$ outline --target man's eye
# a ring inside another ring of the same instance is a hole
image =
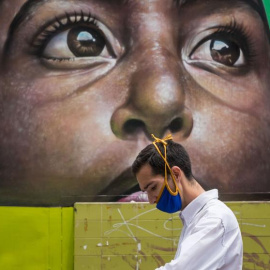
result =
[[[93,57],[100,56],[109,58],[113,56],[109,52],[105,37],[99,30],[88,27],[83,26],[79,26],[70,29],[58,34],[52,38],[47,44],[43,52],[43,57],[48,58],[62,58],[83,57]]]
[[[220,38],[214,38],[207,40],[199,46],[193,52],[190,56],[190,60],[208,61],[212,61],[220,63],[226,66],[240,66],[245,65],[246,62],[244,57],[243,52],[239,45],[235,42],[228,39],[228,40]]]

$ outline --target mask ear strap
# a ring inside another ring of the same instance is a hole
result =
[[[174,196],[178,194],[178,186],[177,186],[175,178],[169,164],[168,165],[167,158],[167,142],[165,141],[172,140],[173,138],[171,134],[167,135],[164,139],[160,139],[156,137],[152,134],[151,135],[155,141],[154,140],[153,144],[164,161],[165,163],[165,183],[169,192],[172,194],[170,195],[174,195]],[[167,176],[167,171],[166,166],[169,170],[174,183],[176,190],[175,188],[175,192],[171,190],[171,189],[168,183]],[[157,147],[157,143],[162,143],[164,148],[164,156],[161,152],[158,146]]]

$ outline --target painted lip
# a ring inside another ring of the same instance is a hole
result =
[[[146,193],[141,191],[137,191],[139,192],[135,192],[130,195],[126,197],[121,198],[121,199],[117,201],[119,202],[149,202],[148,199],[148,197]]]
[[[136,179],[133,174],[130,167],[127,169],[113,181],[96,196],[94,201],[99,202],[113,202],[117,201],[122,202],[130,202],[132,201],[137,202],[143,202],[148,201],[147,195],[141,191],[140,192],[139,186]]]

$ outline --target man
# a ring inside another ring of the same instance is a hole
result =
[[[146,191],[151,204],[156,203],[159,210],[166,212],[171,213],[181,210],[180,217],[183,223],[183,227],[177,251],[174,260],[157,269],[170,270],[182,269],[191,270],[213,270],[217,269],[228,270],[242,270],[242,263],[243,251],[241,234],[238,223],[233,213],[225,204],[218,200],[218,190],[205,191],[192,175],[191,164],[188,154],[181,145],[172,141],[171,134],[162,140],[157,138],[152,135],[155,139],[154,143],[149,145],[140,152],[133,164],[132,168],[142,191]]]

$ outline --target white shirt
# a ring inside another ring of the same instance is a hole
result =
[[[177,251],[174,260],[157,269],[162,270],[242,270],[243,252],[243,247],[241,234],[238,223],[234,214],[224,203],[218,200],[218,191],[215,189],[203,193],[194,200],[179,214],[183,224],[183,227]]]

